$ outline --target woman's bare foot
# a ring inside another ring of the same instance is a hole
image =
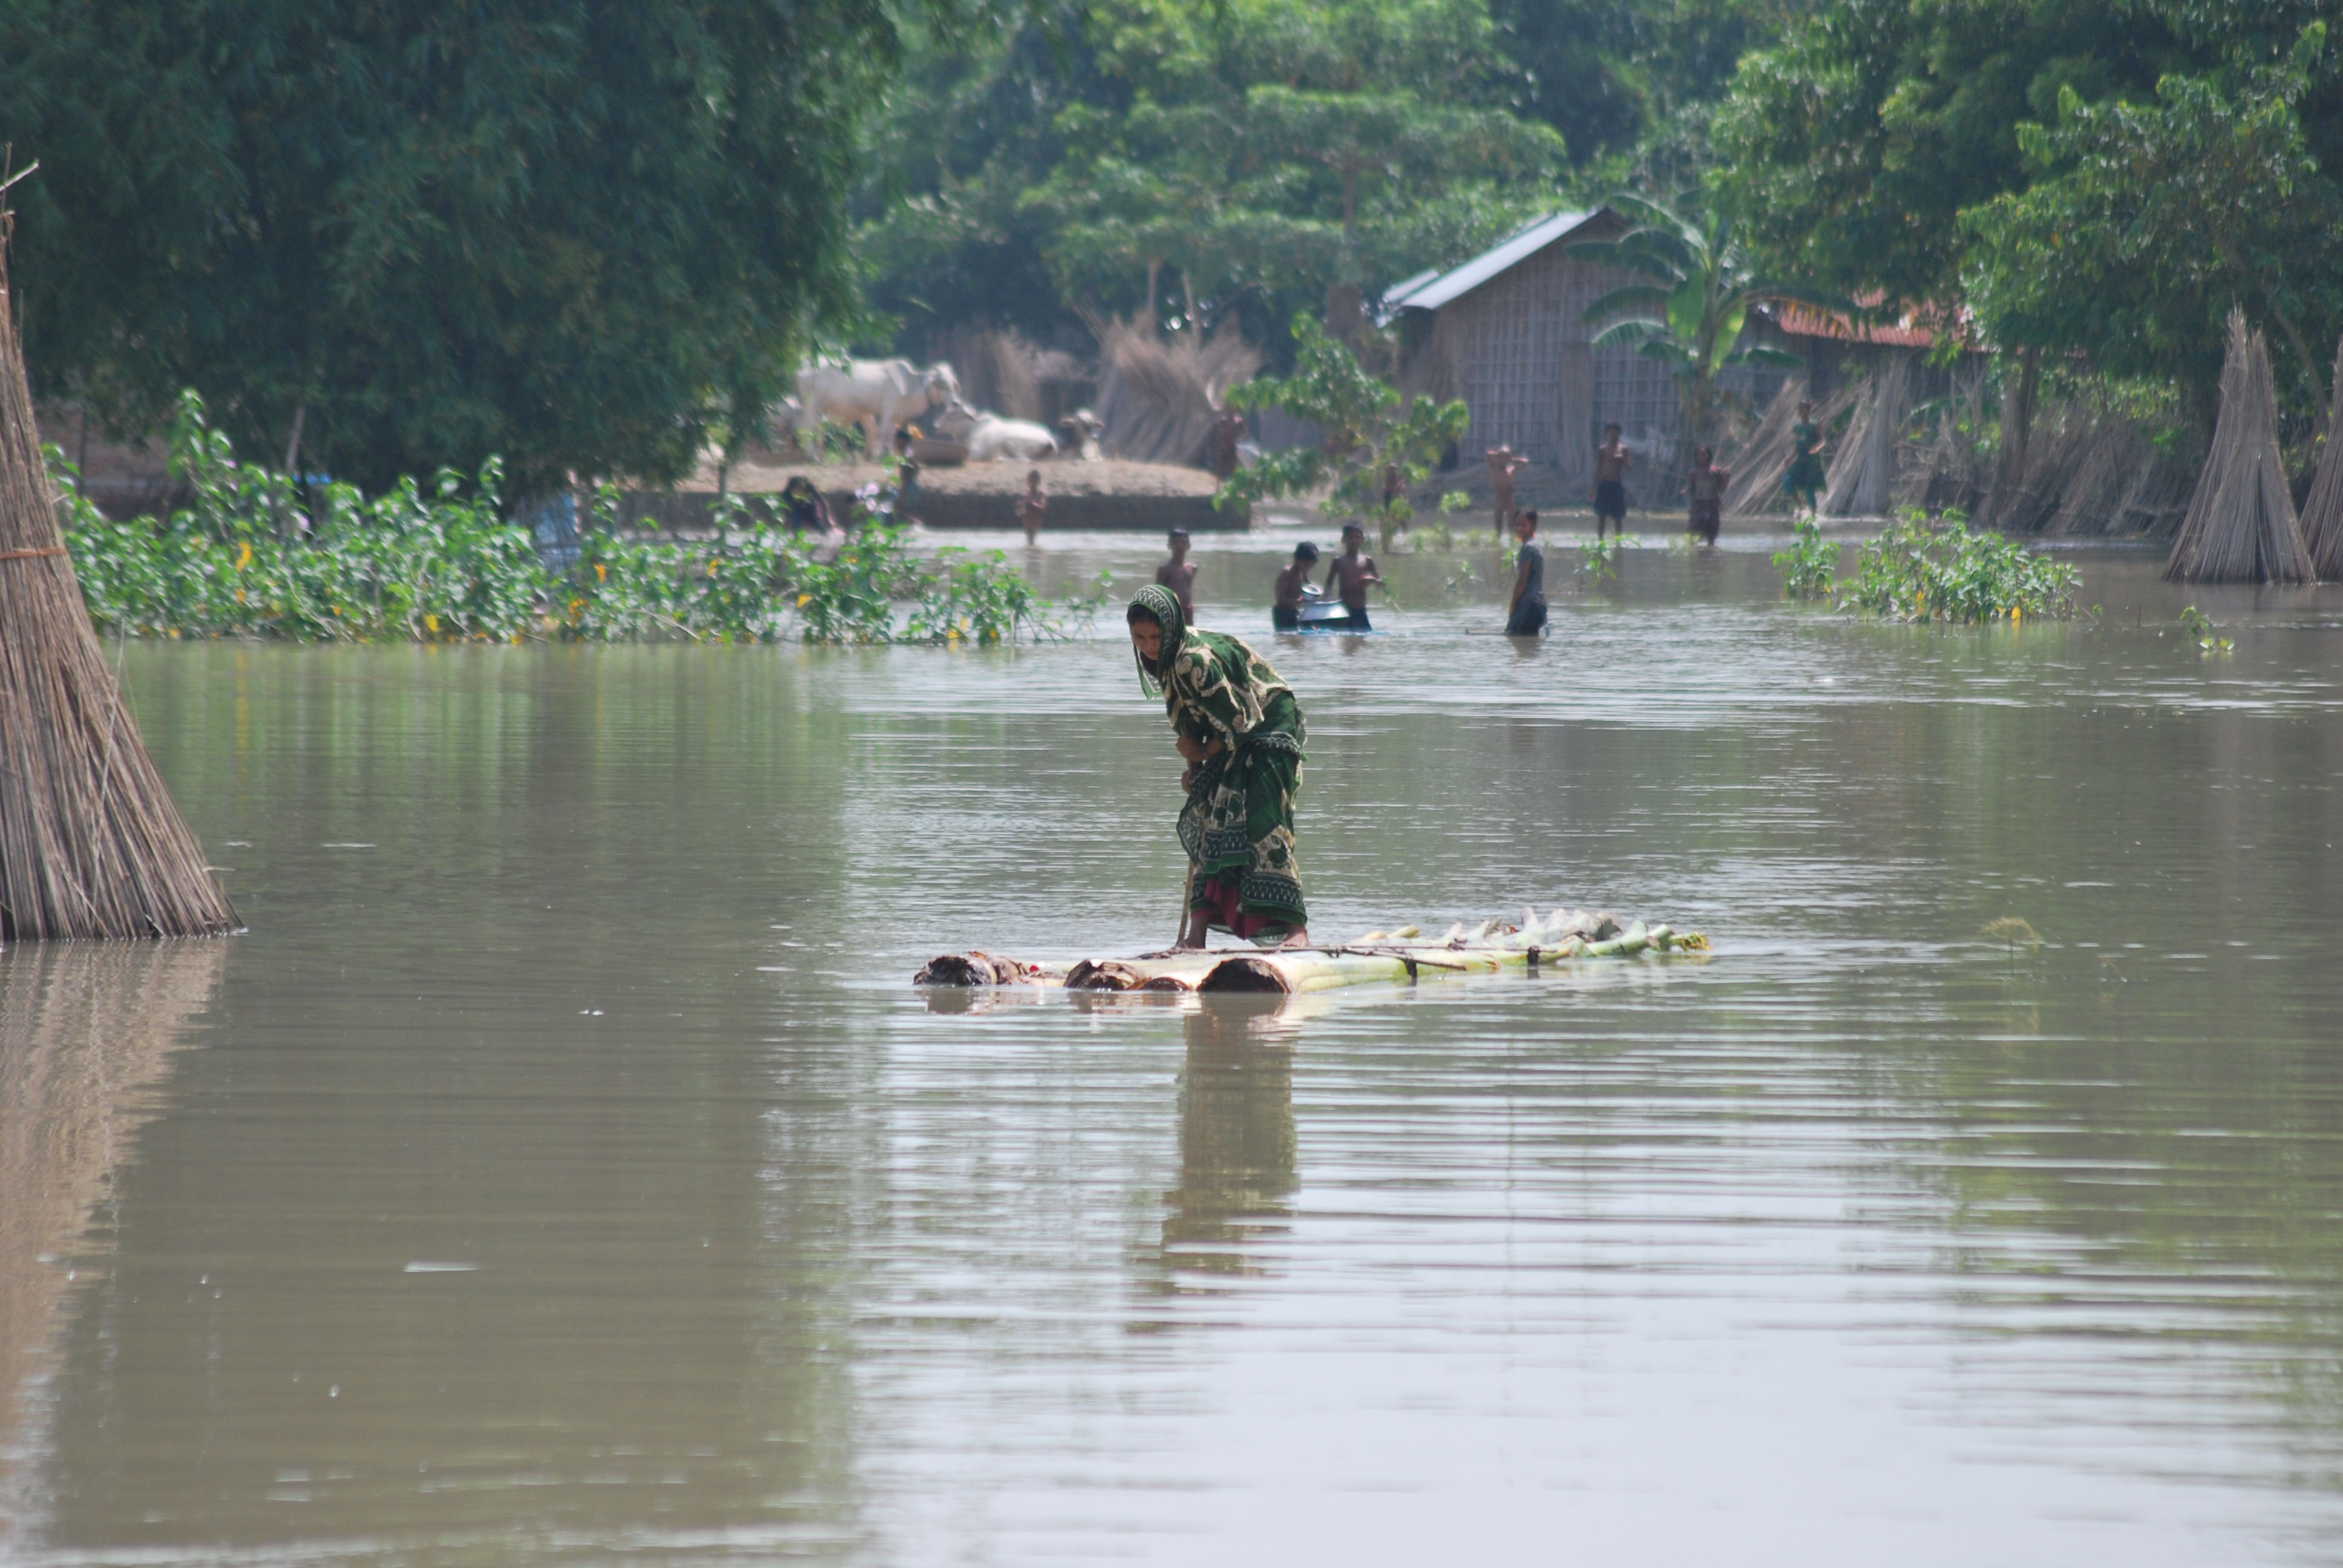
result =
[[[1306,949],[1313,946],[1305,926],[1296,929],[1277,945],[1282,949]]]

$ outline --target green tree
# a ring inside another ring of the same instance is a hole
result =
[[[2061,92],[2055,119],[2016,126],[2030,183],[1963,214],[1966,294],[1996,342],[2061,351],[2079,349],[2113,374],[2171,377],[2209,387],[2222,363],[2222,321],[2233,301],[2275,326],[2308,410],[2324,411],[2325,332],[2343,317],[2343,273],[2331,250],[2343,217],[2343,197],[2311,154],[2298,111],[2326,41],[2324,24],[2310,24],[2284,64],[2163,77],[2151,101],[2086,103],[2071,87]]]
[[[1763,302],[1803,301],[1827,309],[1852,311],[1852,303],[1839,297],[1762,276],[1753,270],[1731,218],[1707,210],[1695,197],[1669,206],[1621,193],[1607,203],[1632,225],[1617,239],[1584,242],[1568,247],[1574,257],[1640,274],[1649,281],[1615,289],[1594,302],[1584,314],[1588,324],[1608,323],[1589,340],[1594,347],[1637,344],[1642,354],[1669,363],[1678,379],[1685,443],[1704,445],[1712,438],[1718,375],[1726,367],[1748,362],[1799,366],[1797,357],[1775,349],[1739,344],[1750,308]]]
[[[1551,203],[1565,147],[1551,129],[1510,114],[1503,102],[1512,68],[1498,53],[1483,0],[1095,0],[1078,13],[1050,13],[960,60],[941,61],[922,41],[879,138],[890,150],[865,193],[862,250],[876,262],[874,302],[900,317],[912,339],[925,327],[988,319],[1062,340],[1079,335],[1073,307],[1084,303],[1177,325],[1219,321],[1233,310],[1263,337],[1301,308],[1366,294],[1425,266],[1461,259]]]
[[[712,419],[770,403],[810,327],[851,309],[845,204],[856,173],[856,130],[897,52],[890,11],[860,0],[422,0],[390,7],[352,0],[17,0],[0,14],[0,136],[43,168],[20,192],[16,270],[34,375],[44,395],[76,397],[118,426],[150,427],[192,386],[248,450],[287,451],[297,430],[302,464],[374,486],[444,465],[469,470],[501,451],[523,493],[570,471],[670,477],[686,467]]]
[[[1384,499],[1386,469],[1395,468],[1409,483],[1422,483],[1470,426],[1470,407],[1462,401],[1440,403],[1425,397],[1405,401],[1394,388],[1365,369],[1349,347],[1328,335],[1310,316],[1298,316],[1292,326],[1296,349],[1294,374],[1287,378],[1262,377],[1229,391],[1228,403],[1245,410],[1275,409],[1316,427],[1324,434],[1322,445],[1272,453],[1238,468],[1223,485],[1220,498],[1251,501],[1331,489],[1326,508],[1342,518],[1374,519],[1388,549],[1392,530],[1408,519],[1405,494]]]

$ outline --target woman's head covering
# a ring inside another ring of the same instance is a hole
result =
[[[1142,588],[1131,602],[1126,613],[1141,612],[1156,620],[1161,630],[1156,669],[1168,668],[1188,629],[1177,595],[1158,583]],[[1160,690],[1157,673],[1151,670],[1134,650],[1143,690],[1153,696]]]

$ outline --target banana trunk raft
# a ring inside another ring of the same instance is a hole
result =
[[[917,972],[914,984],[953,987],[1032,986],[1081,990],[1298,994],[1369,983],[1413,982],[1423,979],[1491,973],[1574,960],[1710,950],[1705,936],[1579,910],[1557,910],[1543,920],[1528,910],[1518,925],[1494,919],[1468,928],[1461,922],[1436,939],[1426,939],[1416,926],[1373,931],[1340,947],[1293,950],[1171,952],[1133,959],[1083,960],[1071,964],[1030,961],[976,951],[938,957]]]

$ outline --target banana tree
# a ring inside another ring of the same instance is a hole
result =
[[[1683,437],[1691,446],[1712,441],[1719,375],[1728,366],[1756,363],[1795,367],[1803,361],[1779,349],[1738,345],[1750,309],[1760,303],[1799,302],[1834,312],[1853,313],[1855,304],[1835,295],[1759,276],[1752,269],[1729,217],[1701,211],[1686,201],[1674,206],[1624,194],[1606,203],[1631,225],[1617,239],[1575,243],[1566,252],[1574,258],[1626,270],[1648,280],[1608,292],[1586,308],[1584,321],[1604,326],[1590,340],[1594,347],[1635,345],[1643,355],[1670,363],[1679,382]]]

